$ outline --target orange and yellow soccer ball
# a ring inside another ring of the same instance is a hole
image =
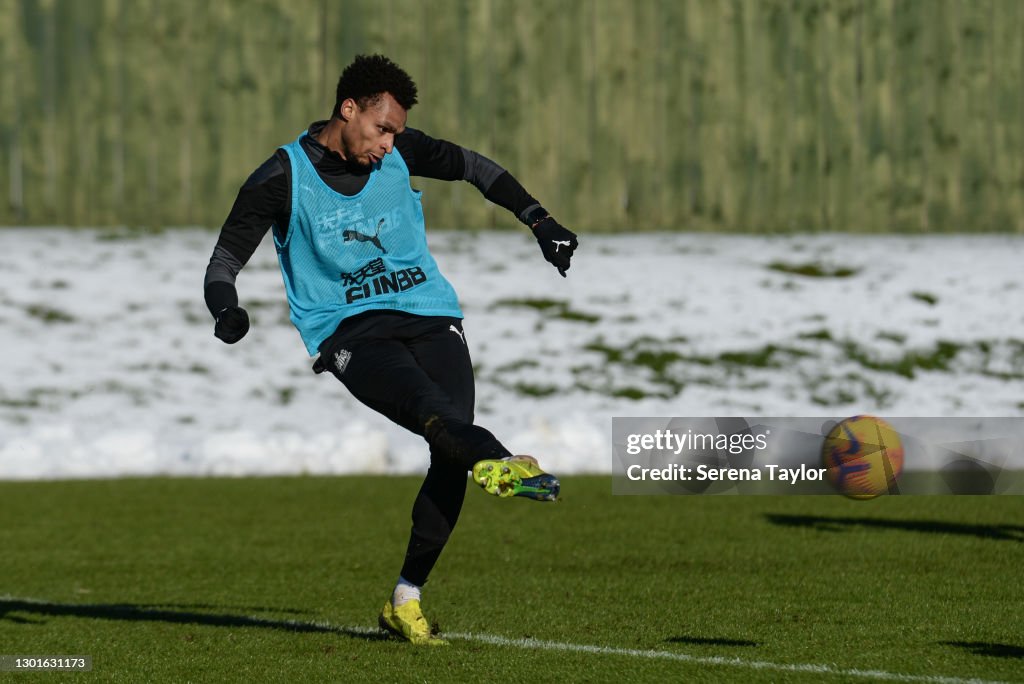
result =
[[[855,499],[870,499],[885,493],[898,493],[896,485],[903,468],[904,450],[899,434],[883,419],[867,415],[859,415],[844,420],[835,425],[826,437],[822,449],[822,458],[827,478],[840,493]]]

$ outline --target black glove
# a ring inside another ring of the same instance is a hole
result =
[[[228,344],[234,344],[243,338],[248,331],[250,326],[248,314],[244,309],[238,306],[229,306],[221,311],[217,316],[214,333],[217,338]]]
[[[557,268],[558,272],[565,278],[570,265],[570,260],[574,251],[578,247],[577,235],[562,226],[549,216],[543,219],[533,226],[533,231],[546,260]]]

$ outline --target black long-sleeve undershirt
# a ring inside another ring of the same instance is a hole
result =
[[[235,276],[251,257],[272,225],[280,238],[287,233],[291,210],[291,166],[287,153],[279,148],[244,183],[223,226],[206,274],[205,295],[207,305],[214,317],[226,307],[237,305],[238,299],[234,284]],[[465,180],[475,185],[487,199],[512,212],[523,223],[529,225],[529,218],[543,212],[539,204],[511,174],[489,159],[448,141],[433,138],[415,129],[407,128],[395,138],[395,146],[402,156],[411,175],[450,181]],[[302,137],[301,144],[320,176],[329,187],[343,195],[355,195],[365,186],[372,169],[349,163],[317,141],[316,136],[327,122],[321,121],[310,124],[309,135]]]

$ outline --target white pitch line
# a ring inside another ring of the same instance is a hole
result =
[[[483,634],[465,633],[444,633],[445,638],[478,642],[501,646],[557,651],[671,660],[703,665],[726,666],[758,670],[790,672],[804,672],[814,674],[843,676],[902,682],[925,682],[933,684],[1006,684],[998,681],[939,676],[913,675],[874,670],[842,669],[822,664],[791,664],[742,659],[737,657],[695,656],[677,652],[620,648],[568,643],[525,638],[517,639]]]
[[[930,675],[914,675],[875,670],[843,669],[823,664],[792,664],[742,659],[737,657],[707,656],[695,656],[678,652],[621,648],[560,642],[527,638],[511,638],[494,635],[455,632],[442,634],[447,639],[476,642],[499,646],[544,650],[670,660],[702,665],[721,666],[760,670],[842,676],[898,682],[922,682],[932,684],[1009,684],[998,680],[966,679],[962,678]],[[323,621],[277,620],[259,616],[245,616],[245,620],[250,621],[252,627],[290,625],[298,628],[311,627],[325,630],[370,636],[381,633],[380,629],[361,626],[342,626]],[[5,595],[0,597],[0,601],[16,601],[55,607],[69,607],[74,604],[60,604],[38,599],[16,597]],[[152,612],[155,616],[167,611],[142,608],[132,610],[140,616]]]
[[[441,634],[446,639],[483,643],[492,645],[531,649],[670,660],[712,666],[728,666],[748,669],[844,676],[887,681],[908,682],[922,682],[932,684],[1010,684],[999,680],[968,679],[953,677],[926,675],[914,675],[875,670],[843,669],[821,664],[791,664],[742,659],[737,657],[705,656],[695,656],[678,652],[634,649],[568,643],[526,638],[511,638],[493,635],[470,633],[446,633]],[[339,627],[324,623],[296,623],[295,624],[314,624],[318,626],[335,628],[346,632],[370,635],[381,631],[376,629],[361,627]]]

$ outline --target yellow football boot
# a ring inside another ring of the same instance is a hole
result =
[[[395,608],[390,600],[385,605],[379,617],[379,624],[382,629],[396,637],[416,645],[433,646],[448,645],[448,642],[432,634],[430,626],[421,610],[420,601],[413,599]]]

